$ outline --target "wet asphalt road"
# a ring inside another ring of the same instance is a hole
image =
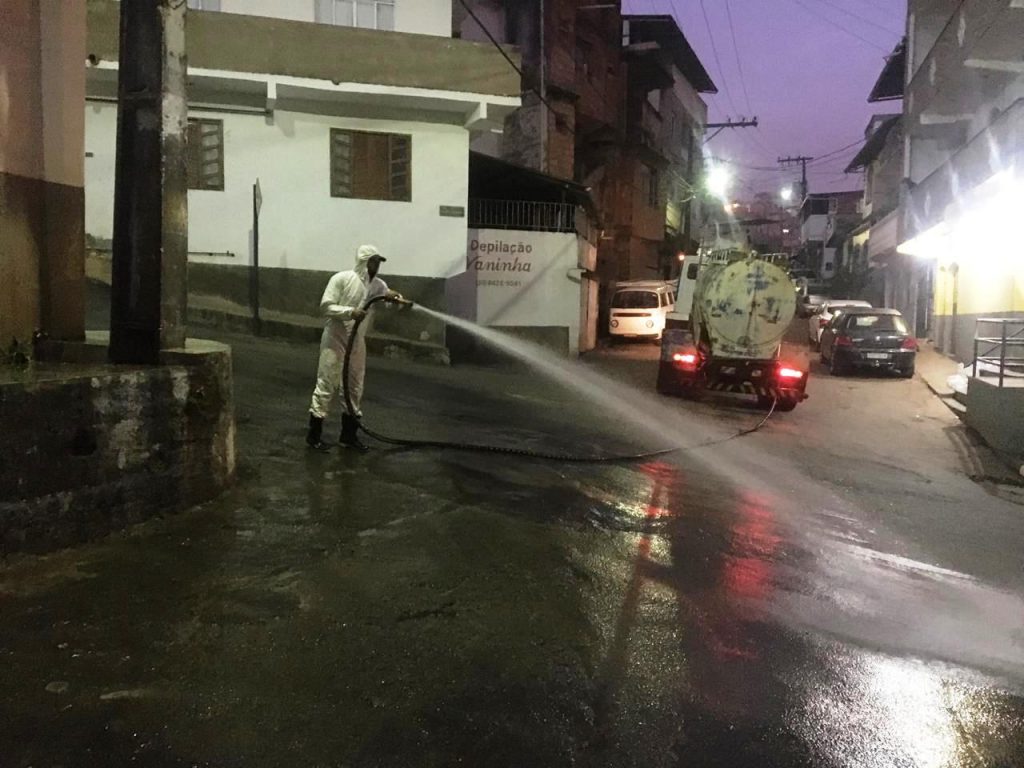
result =
[[[237,338],[235,365],[240,458],[239,486],[217,503],[72,551],[8,562],[1,570],[0,766],[751,766],[1024,766],[1024,508],[967,478],[976,449],[952,416],[917,380],[812,377],[809,401],[749,436],[635,465],[569,465],[493,455],[380,448],[368,456],[309,454],[302,447],[304,414],[315,365],[315,348]],[[376,359],[370,364],[367,421],[389,433],[574,451],[636,449],[620,418],[528,373],[502,368],[432,368]],[[749,428],[764,414],[734,402],[655,400],[669,441]],[[655,351],[631,344],[590,357],[586,365],[634,386],[638,403],[652,397]]]

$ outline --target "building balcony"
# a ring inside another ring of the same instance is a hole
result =
[[[189,102],[271,112],[276,108],[385,119],[396,115],[408,120],[411,109],[425,122],[461,123],[473,130],[501,127],[506,116],[520,104],[519,76],[493,45],[424,35],[363,29],[227,13],[189,11],[186,26]],[[120,2],[113,0],[88,0],[88,94],[92,98],[116,97]]]
[[[916,183],[909,192],[906,202],[905,237],[912,237],[922,233],[946,217],[972,191],[1015,164],[1024,168],[1024,98],[1021,98],[982,131],[953,152],[927,176]]]
[[[914,57],[921,62],[912,75],[906,91],[906,131],[910,140],[929,143],[912,160],[911,177],[916,181],[928,175],[950,154],[985,127],[992,111],[1003,109],[1024,94],[1021,84],[1024,66],[1021,56],[1021,41],[1024,37],[1024,4],[1019,0],[964,0],[955,11],[950,9],[943,26],[937,18],[926,18],[938,31],[920,31],[912,45],[927,45],[934,35],[935,40],[927,52],[915,50]]]

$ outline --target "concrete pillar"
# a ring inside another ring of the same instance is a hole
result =
[[[4,0],[0,5],[0,345],[5,347],[14,339],[27,344],[37,328],[56,339],[77,340],[84,336],[84,120],[86,33],[85,3],[58,0]]]
[[[121,3],[118,97],[119,101],[115,179],[110,358],[119,363],[158,363],[159,350],[184,346],[187,302],[187,185],[184,147],[187,112],[185,93],[185,3],[180,0],[135,0]]]

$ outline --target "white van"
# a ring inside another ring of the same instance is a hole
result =
[[[675,288],[665,281],[635,281],[616,284],[612,297],[609,314],[609,332],[612,337],[660,339],[665,326],[665,317],[675,307]]]

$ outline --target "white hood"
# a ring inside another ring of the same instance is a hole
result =
[[[381,255],[379,250],[376,246],[367,244],[359,247],[357,251],[354,271],[364,280],[368,279],[368,261],[375,256],[380,257],[382,261],[387,261]]]

